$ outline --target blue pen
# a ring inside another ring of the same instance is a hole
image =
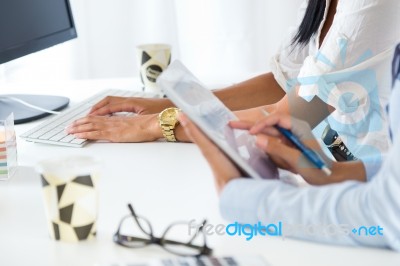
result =
[[[331,170],[326,166],[325,162],[321,159],[319,155],[311,149],[307,148],[290,130],[281,127],[275,124],[275,128],[293,144],[296,148],[300,150],[305,157],[319,169],[321,169],[324,173],[328,175],[328,176],[332,174]],[[262,109],[263,114],[268,117],[269,113],[268,112]]]

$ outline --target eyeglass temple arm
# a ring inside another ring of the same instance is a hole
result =
[[[150,239],[143,238],[131,236],[122,235],[117,233],[115,235],[118,237],[128,241],[132,241],[145,242],[150,242]]]
[[[199,231],[198,229],[195,234],[193,236],[188,242],[189,244],[192,243],[193,240],[198,236],[201,231],[203,231],[203,229],[204,225],[208,222],[207,221],[205,218],[199,227]],[[204,240],[205,242],[205,237]]]
[[[131,204],[129,202],[128,204],[128,209],[130,210],[131,214],[134,218],[136,222],[139,227],[144,233],[148,235],[152,238],[154,238],[152,231],[153,231],[151,227],[152,227],[149,223],[151,233],[149,234],[147,233],[141,225],[139,221],[138,220],[137,216]]]
[[[200,246],[192,244],[192,242],[199,234],[199,233],[203,231],[204,227],[208,220],[204,219],[199,228],[194,235],[188,242],[184,243],[166,239],[163,240],[169,244],[182,245],[199,250],[201,250],[203,255],[204,254],[207,255],[207,254],[211,254],[212,250],[207,245],[206,238],[204,238],[204,245],[202,246]]]
[[[207,242],[206,235],[204,235],[204,244],[202,248],[202,254],[206,255],[210,255],[212,253],[212,249],[207,246]],[[208,219],[204,219],[202,223],[202,225],[199,229],[197,233],[196,232],[195,236],[199,234],[198,233],[203,231],[205,224],[206,226],[207,220]],[[190,241],[189,243],[192,244],[190,243],[194,240],[194,236]]]
[[[183,245],[189,247],[200,250],[203,249],[203,246],[200,246],[189,243],[191,242],[187,243],[182,242],[166,239],[162,239],[162,243],[165,244],[179,245]]]
[[[162,244],[181,245],[182,245],[199,250],[202,250],[203,248],[202,246],[194,245],[195,244],[185,243],[181,242],[167,239],[156,238],[156,237],[151,240],[143,238],[138,237],[121,235],[116,233],[116,236],[125,240],[129,241],[148,242],[153,242]]]
[[[199,230],[197,230],[193,237],[192,237],[188,243],[190,244],[198,235],[201,231],[202,232],[204,227],[207,222],[207,221],[208,220],[204,219],[199,228]],[[204,238],[205,244],[206,247],[206,238]]]
[[[208,247],[206,243],[202,246],[195,245],[190,243],[191,242],[185,243],[172,240],[164,239],[163,244],[163,245],[167,244],[176,245],[180,245],[188,247],[201,251],[201,254],[204,255],[208,255],[212,253],[212,249]]]

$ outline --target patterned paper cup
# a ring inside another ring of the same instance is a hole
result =
[[[137,46],[137,55],[138,65],[140,72],[140,76],[142,83],[144,87],[144,91],[158,94],[163,95],[162,91],[157,86],[156,82],[157,78],[167,67],[170,63],[171,59],[171,46],[167,44],[145,44]]]
[[[80,156],[75,156],[41,161],[38,165],[37,170],[41,176],[45,209],[50,235],[52,239],[57,240],[73,242],[94,238],[96,234],[96,223],[98,207],[98,183],[100,167],[99,162],[90,157]]]

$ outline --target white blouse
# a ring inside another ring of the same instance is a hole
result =
[[[379,155],[387,152],[390,142],[387,117],[385,109],[389,99],[391,84],[391,61],[393,57],[393,48],[400,39],[400,0],[339,0],[336,14],[333,23],[322,44],[319,44],[320,35],[329,9],[330,0],[326,0],[327,4],[323,21],[318,31],[307,45],[290,45],[298,29],[298,24],[294,29],[283,44],[279,52],[272,60],[272,71],[277,82],[287,91],[299,86],[299,95],[308,101],[316,96],[336,109],[334,113],[327,118],[327,122],[337,131],[346,144],[356,157],[362,158]],[[307,4],[306,0],[302,5],[299,14],[299,25],[303,18]]]

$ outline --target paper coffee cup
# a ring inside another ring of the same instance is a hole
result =
[[[167,44],[146,44],[137,46],[137,57],[140,77],[143,85],[144,91],[158,94],[163,95],[161,89],[157,87],[156,81],[158,77],[162,72],[170,64],[171,58],[171,46]]]
[[[96,234],[96,223],[98,212],[98,185],[100,165],[99,162],[90,157],[82,156],[74,156],[55,159],[44,160],[39,163],[37,169],[41,176],[44,203],[49,231],[52,239],[57,240],[73,242],[94,238]]]

